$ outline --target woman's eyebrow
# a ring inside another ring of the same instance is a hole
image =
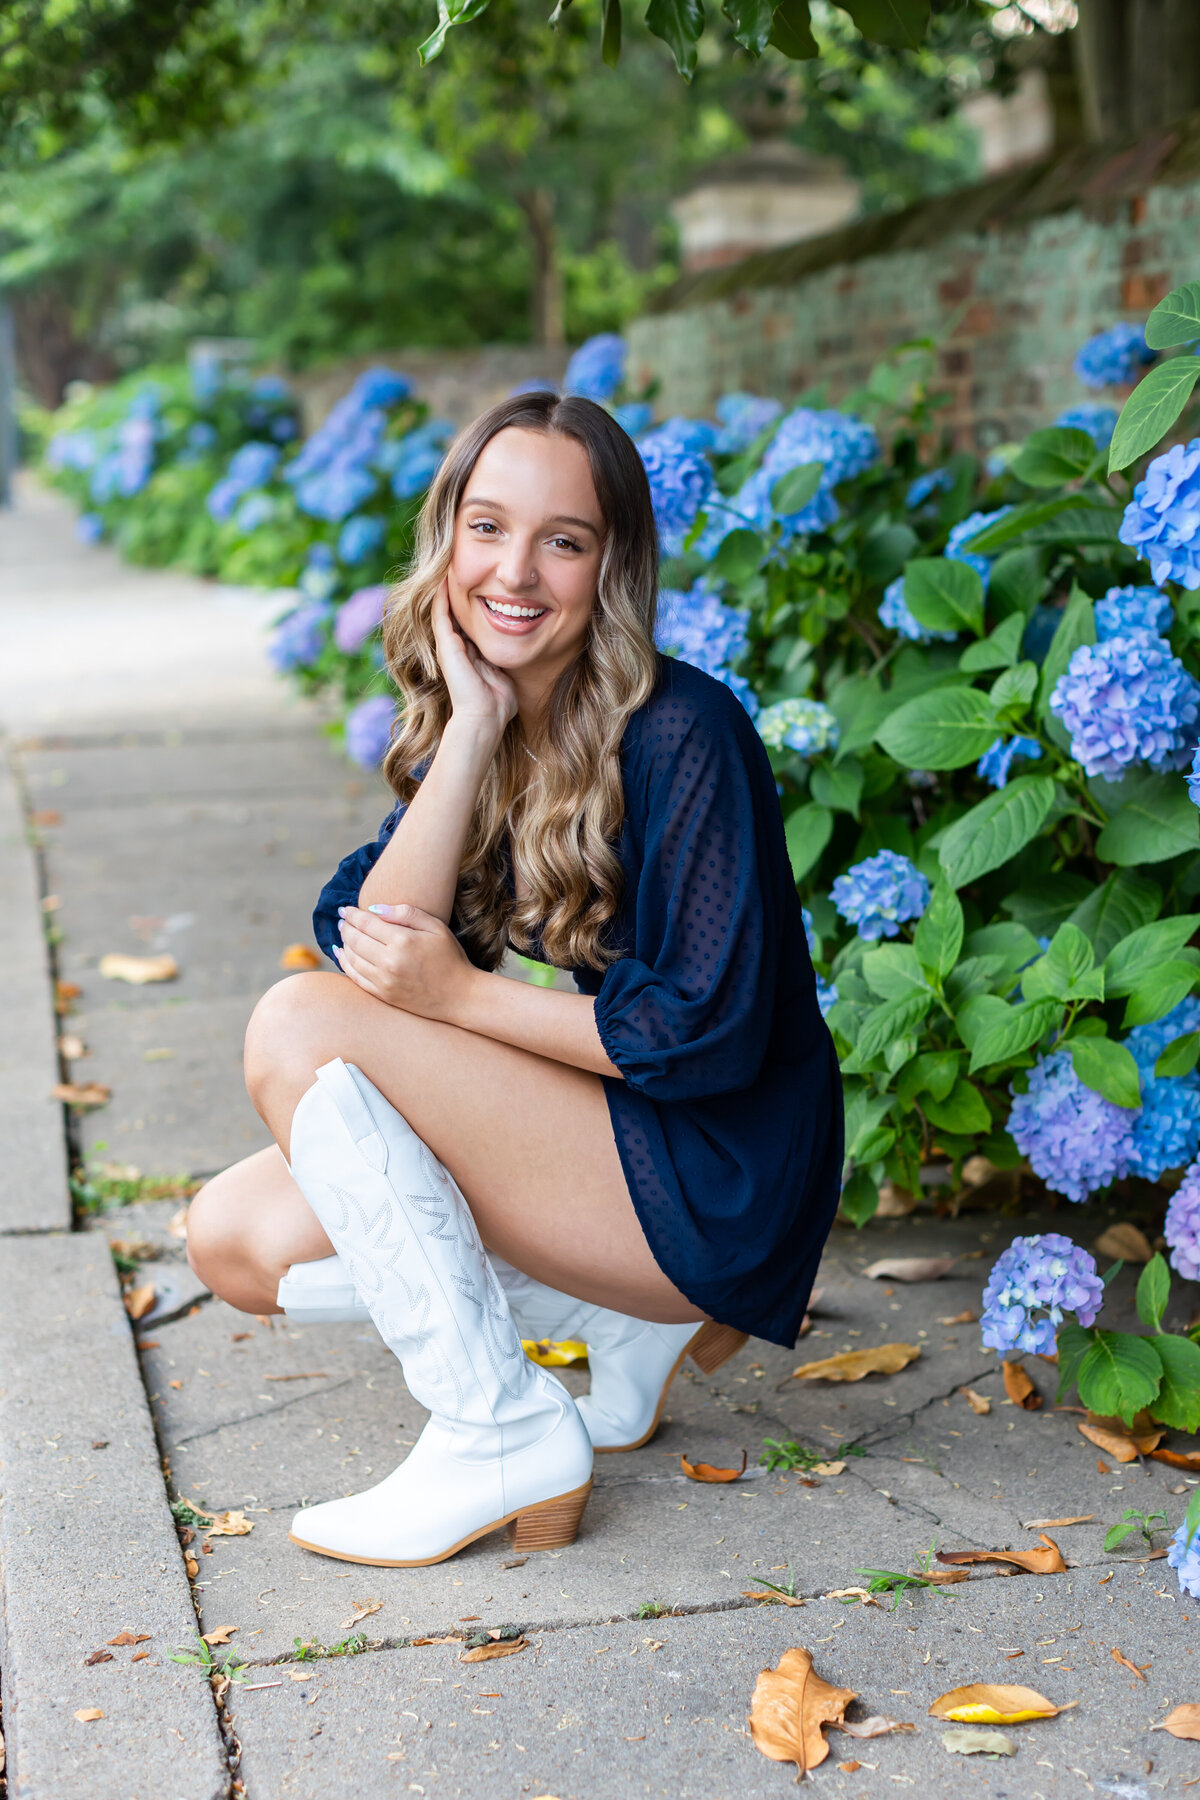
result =
[[[545,523],[550,524],[568,524],[585,529],[598,536],[602,535],[601,530],[592,520],[572,515],[557,515]],[[507,510],[501,502],[483,496],[467,495],[460,504],[466,506],[485,506],[497,512],[503,512]]]

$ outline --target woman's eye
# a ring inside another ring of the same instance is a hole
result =
[[[493,533],[496,529],[495,525],[490,521],[484,520],[477,520],[472,523],[471,529],[480,532]]]
[[[574,551],[578,551],[582,548],[577,542],[569,538],[560,536],[554,539],[553,542],[556,547],[568,549]]]

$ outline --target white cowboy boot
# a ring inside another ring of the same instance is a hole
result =
[[[590,1491],[592,1447],[573,1401],[561,1383],[525,1357],[503,1293],[480,1242],[469,1208],[445,1168],[361,1071],[337,1059],[323,1066],[296,1109],[291,1132],[291,1173],[326,1231],[387,1346],[399,1357],[409,1391],[432,1415],[410,1455],[391,1476],[362,1494],[304,1509],[293,1519],[292,1540],[303,1547],[346,1560],[385,1566],[432,1564],[505,1524],[517,1549],[559,1548],[573,1542]]]
[[[347,1323],[371,1323],[370,1311],[360,1299],[340,1257],[336,1254],[325,1258],[292,1264],[279,1283],[276,1302],[289,1319],[304,1324]]]

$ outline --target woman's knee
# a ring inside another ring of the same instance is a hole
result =
[[[271,1088],[281,1083],[291,1087],[311,1082],[315,1068],[329,1056],[330,1022],[336,1019],[345,999],[346,978],[328,971],[291,975],[268,990],[255,1006],[246,1031],[244,1051],[244,1073],[248,1093],[259,1111]]]

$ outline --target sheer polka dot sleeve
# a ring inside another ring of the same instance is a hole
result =
[[[359,848],[343,859],[320,893],[313,914],[313,929],[317,944],[327,957],[337,965],[332,955],[332,946],[340,940],[338,906],[357,904],[359,893],[369,873],[393,835],[406,809],[404,804],[398,802],[383,822],[376,840]]]
[[[650,763],[645,849],[636,897],[636,956],[627,956],[606,970],[596,1001],[597,1026],[604,1049],[629,1086],[655,1100],[685,1100],[731,1092],[751,1085],[760,1070],[771,1026],[780,928],[777,900],[772,900],[765,834],[781,830],[774,785],[761,741],[735,699],[728,708],[694,711],[679,720],[665,719]],[[773,822],[761,816],[766,795],[777,811]]]

